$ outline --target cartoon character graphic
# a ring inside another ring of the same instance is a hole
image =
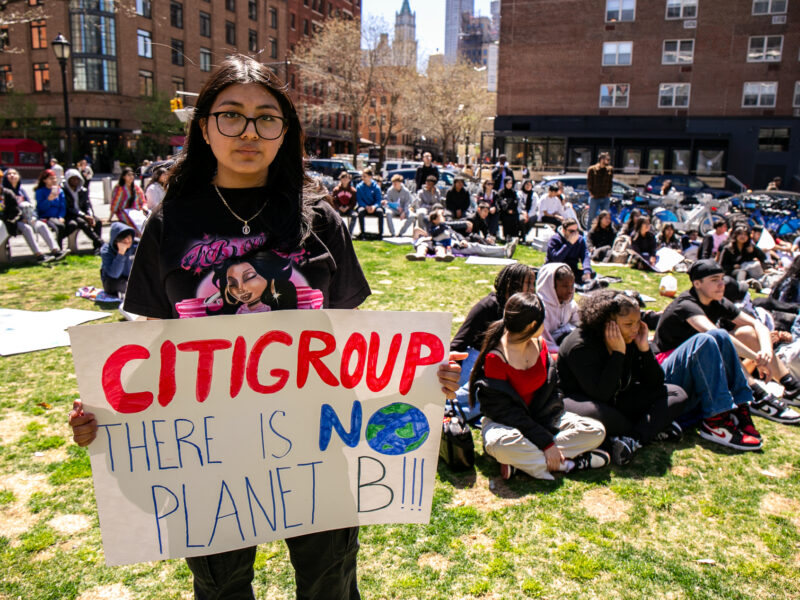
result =
[[[268,250],[262,250],[242,256],[231,256],[214,267],[212,281],[214,285],[219,291],[222,302],[221,314],[244,314],[286,309],[296,309],[298,305],[298,297],[296,287],[290,280],[292,276],[292,264],[290,260],[283,258]]]

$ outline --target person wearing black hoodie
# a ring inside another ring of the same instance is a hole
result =
[[[91,239],[95,251],[99,250],[103,244],[101,236],[102,222],[95,217],[89,196],[89,192],[80,173],[77,169],[68,169],[63,178],[62,187],[66,202],[66,220],[75,222],[80,230]]]
[[[137,242],[134,237],[134,229],[121,222],[114,222],[111,226],[109,243],[104,243],[100,251],[101,259],[101,278],[104,291],[110,295],[122,295],[126,294],[128,279],[130,274],[134,256],[137,246]]]
[[[681,427],[674,422],[685,410],[688,395],[677,385],[665,385],[665,376],[648,343],[648,327],[641,321],[639,304],[622,291],[608,289],[585,295],[579,310],[580,325],[561,342],[557,363],[560,385],[565,397],[565,407],[574,413],[599,420],[606,427],[608,448],[615,464],[627,464],[635,451],[648,441],[680,438]]]

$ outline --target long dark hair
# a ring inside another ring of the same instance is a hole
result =
[[[740,233],[747,233],[748,238],[742,249],[743,251],[751,247],[755,247],[750,236],[750,229],[748,225],[740,223],[733,228],[733,230],[729,236],[726,246],[732,251],[736,251],[738,248],[738,242],[737,238]]]
[[[155,183],[161,184],[159,180],[163,174],[168,172],[168,169],[163,167],[159,167],[154,169],[151,175],[151,178],[146,187],[145,190]]]
[[[662,227],[659,237],[662,243],[670,243],[674,242],[676,237],[676,233],[675,228],[673,224],[669,222],[665,222]],[[672,231],[672,235],[667,240],[666,233],[668,229]]]
[[[134,179],[131,183],[129,190],[129,192],[133,193],[135,189],[135,173],[133,169],[129,167],[125,167],[122,171],[119,179],[117,185],[124,188],[126,187],[125,178],[128,174],[134,175]]]
[[[638,218],[635,224],[632,239],[637,239],[642,237],[641,230],[644,225],[648,225],[651,223],[649,217],[643,216]],[[647,232],[650,233],[652,236],[652,232]]]
[[[10,168],[4,172],[2,180],[2,187],[14,191],[15,195],[19,195],[19,191],[22,185],[22,180],[17,170],[18,169]],[[15,186],[11,183],[8,174],[11,170],[18,174],[17,185]]]
[[[790,266],[786,270],[783,275],[772,287],[771,298],[778,299],[784,286],[785,282],[800,279],[800,256],[796,256]]]
[[[539,325],[543,324],[545,316],[545,308],[539,296],[534,293],[526,292],[519,292],[510,297],[506,303],[502,319],[491,324],[485,334],[481,350],[470,375],[469,388],[469,404],[474,407],[474,389],[475,383],[482,372],[487,354],[498,345],[503,335],[507,331],[511,333],[520,333],[524,331],[534,323]]]
[[[526,282],[531,281],[535,283],[537,272],[533,267],[522,263],[514,263],[503,268],[496,277],[494,284],[495,292],[498,304],[501,308],[505,307],[506,303],[511,296],[521,291],[525,288]]]
[[[231,296],[228,291],[227,275],[230,268],[236,264],[247,263],[251,265],[260,276],[270,282],[259,300],[273,310],[282,309],[297,309],[297,290],[290,280],[292,273],[292,264],[290,260],[281,257],[270,251],[261,250],[247,255],[230,257],[214,267],[212,281],[220,292],[223,302],[222,313],[227,314],[235,313],[242,303]],[[271,287],[274,287],[274,295]]]
[[[607,210],[601,210],[597,215],[594,221],[591,226],[591,232],[595,232],[601,229],[601,223],[604,217],[610,217],[610,212]],[[610,221],[609,224],[608,229],[613,231],[613,221]]]
[[[232,85],[254,83],[262,86],[276,99],[288,124],[282,144],[270,166],[264,192],[267,202],[265,210],[253,221],[255,228],[268,233],[267,246],[289,249],[297,247],[309,235],[312,217],[310,209],[310,202],[324,196],[317,183],[306,175],[304,165],[304,133],[294,105],[287,92],[287,86],[265,66],[252,58],[242,55],[232,55],[222,62],[218,69],[212,73],[199,94],[189,126],[186,142],[172,169],[168,189],[164,199],[165,212],[173,206],[182,206],[192,210],[193,193],[209,185],[217,170],[217,160],[203,136],[201,125],[208,119],[213,104],[220,92]]]

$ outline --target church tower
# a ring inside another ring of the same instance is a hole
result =
[[[400,12],[396,13],[395,30],[392,48],[393,52],[394,64],[397,66],[408,66],[416,68],[417,60],[417,45],[416,36],[415,13],[410,10],[409,0],[403,0]]]

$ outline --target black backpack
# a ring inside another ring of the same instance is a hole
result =
[[[453,472],[473,469],[475,462],[474,444],[471,431],[465,415],[456,401],[448,401],[443,419],[439,455]]]

